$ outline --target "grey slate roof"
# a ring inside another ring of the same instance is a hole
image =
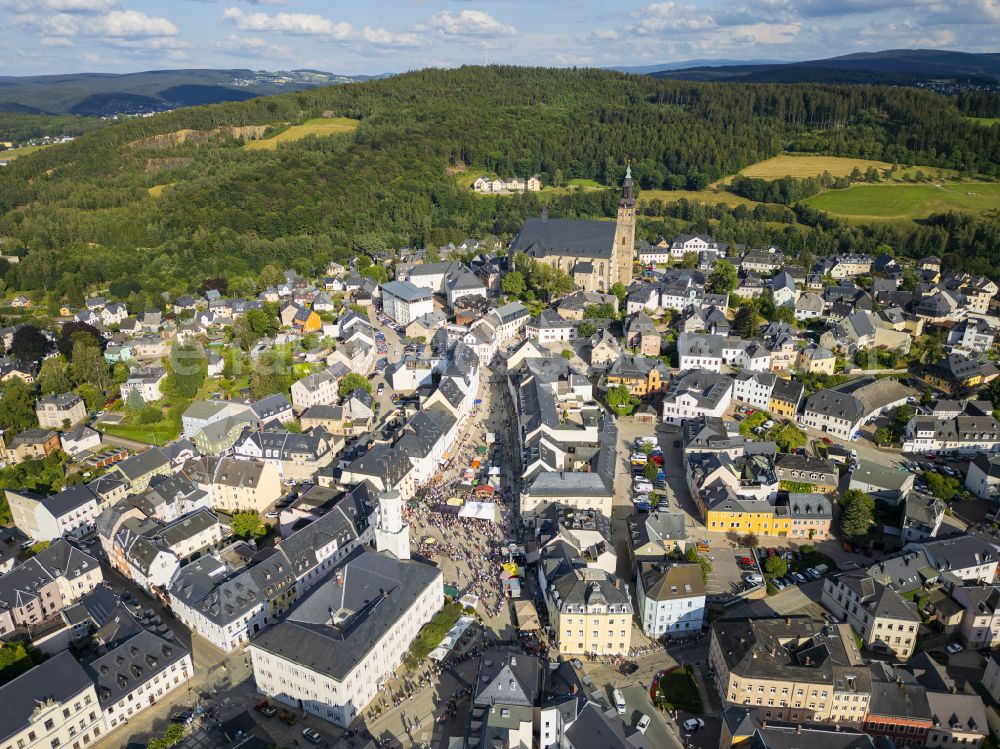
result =
[[[614,242],[616,223],[609,221],[592,221],[569,219],[550,219],[530,218],[525,221],[511,246],[511,253],[522,252],[535,257],[553,254],[592,258],[610,259]]]
[[[120,645],[89,664],[86,669],[95,682],[99,701],[102,708],[115,703],[168,669],[187,655],[188,651],[177,643],[170,642],[144,629]]]
[[[419,560],[399,560],[389,555],[358,548],[343,565],[341,579],[332,578],[319,585],[292,610],[282,622],[262,633],[252,641],[252,646],[290,660],[303,667],[342,681],[388,631],[393,627],[422,593],[432,584],[441,585],[440,572],[436,566]]]
[[[433,294],[430,290],[416,286],[408,281],[391,281],[382,285],[382,291],[407,302],[413,302],[431,298]]]
[[[66,649],[0,687],[0,704],[4,705],[0,713],[0,741],[5,741],[28,726],[40,701],[51,699],[61,703],[73,702],[73,698],[92,688],[92,681],[84,669]]]

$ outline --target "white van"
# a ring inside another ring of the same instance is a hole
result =
[[[615,688],[612,694],[616,710],[621,715],[625,715],[627,708],[623,696],[619,689]]]

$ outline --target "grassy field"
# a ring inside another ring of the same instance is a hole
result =
[[[856,185],[847,189],[823,192],[804,201],[808,205],[832,214],[850,218],[879,219],[913,219],[951,210],[981,212],[1000,208],[1000,183],[966,183],[960,184],[946,183],[939,186],[927,184],[913,185],[903,184]]]
[[[739,173],[744,176],[765,179],[776,179],[784,177],[803,178],[819,176],[826,172],[836,177],[850,175],[855,168],[863,172],[872,167],[880,171],[891,168],[892,164],[882,161],[829,156],[784,154],[748,166]],[[915,175],[917,171],[943,178],[954,178],[958,173],[954,170],[925,166],[912,166],[905,168],[899,168],[893,176],[893,180],[898,180]],[[713,185],[717,186],[725,183],[731,178],[726,177]]]
[[[995,125],[1000,124],[1000,118],[992,118],[970,117],[965,118],[972,122],[980,125],[989,127]]]
[[[647,203],[655,199],[659,199],[666,203],[676,202],[682,199],[707,204],[723,204],[734,207],[740,205],[744,205],[751,208],[758,204],[754,201],[722,190],[709,189],[697,191],[678,190],[674,191],[662,190],[642,190],[639,195],[639,203]]]
[[[28,146],[0,151],[0,159],[13,159],[21,156],[25,156],[50,146],[44,145],[39,145],[37,146]]]
[[[274,149],[281,143],[295,141],[313,135],[322,137],[337,134],[353,132],[360,125],[360,121],[348,118],[313,118],[300,125],[294,125],[270,138],[248,142],[243,147],[251,150]]]
[[[179,420],[168,419],[148,425],[136,425],[122,424],[116,425],[106,424],[101,426],[102,430],[111,435],[146,443],[162,446],[168,442],[177,439],[181,432]]]
[[[587,189],[604,189],[607,187],[592,179],[584,179],[572,179],[567,182],[567,186],[571,188],[580,187]]]
[[[152,197],[159,198],[165,188],[169,187],[173,183],[168,183],[166,184],[158,185],[148,188],[148,192]]]

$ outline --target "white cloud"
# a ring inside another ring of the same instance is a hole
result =
[[[215,43],[215,48],[227,53],[242,56],[260,56],[270,58],[286,59],[293,56],[292,49],[288,46],[273,44],[260,37],[230,34],[225,39]]]
[[[171,37],[180,33],[178,27],[166,18],[149,16],[139,11],[116,10],[105,14],[96,16],[84,16],[66,13],[58,13],[49,15],[25,14],[15,16],[15,20],[21,25],[48,37],[93,37],[105,39],[143,39],[159,37]]]
[[[485,37],[483,38],[507,37],[516,35],[517,31],[513,26],[503,23],[486,12],[468,9],[457,13],[442,11],[433,15],[421,28],[435,31],[443,36]]]
[[[410,33],[395,33],[382,28],[365,27],[359,31],[347,22],[335,22],[317,14],[287,13],[283,12],[271,15],[263,12],[247,13],[236,7],[225,8],[223,19],[243,31],[287,34],[317,37],[321,40],[331,42],[367,44],[372,46],[392,48],[420,46],[423,42],[418,35]]]
[[[245,13],[241,8],[229,7],[223,12],[223,19],[233,24],[242,31],[272,32],[296,35],[320,36],[335,39],[347,39],[353,29],[350,24],[344,22],[336,23],[322,16],[314,14],[292,13],[283,12],[272,15],[263,12]]]
[[[119,0],[0,0],[0,6],[16,13],[106,13],[119,7]]]

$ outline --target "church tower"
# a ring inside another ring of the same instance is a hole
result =
[[[612,261],[614,266],[612,282],[620,282],[627,287],[633,281],[633,267],[635,252],[636,201],[630,165],[628,165],[622,187],[622,191],[617,214],[615,239],[613,248]]]
[[[390,552],[398,559],[410,559],[409,527],[403,518],[402,509],[403,503],[399,492],[395,491],[381,493],[379,500],[379,513],[374,532],[377,552]]]

